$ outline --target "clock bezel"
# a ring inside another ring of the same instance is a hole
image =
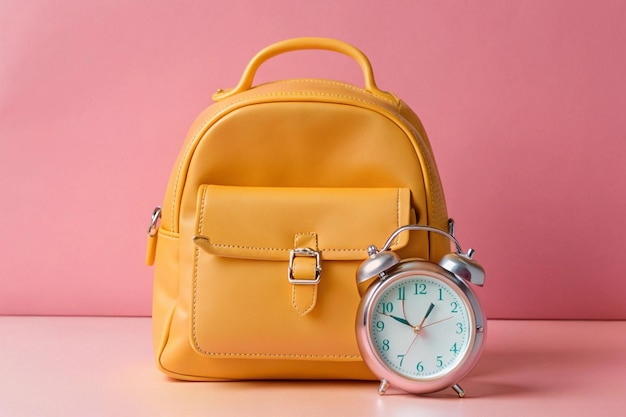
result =
[[[368,289],[364,295],[359,306],[356,324],[356,332],[358,345],[365,363],[374,374],[381,380],[387,380],[390,385],[401,389],[407,392],[419,394],[434,392],[450,387],[457,383],[473,369],[479,358],[483,348],[486,330],[486,319],[478,300],[472,289],[462,280],[436,264],[421,260],[412,259],[403,261],[384,273],[384,278],[378,278]],[[376,307],[376,299],[385,292],[387,288],[401,280],[421,275],[439,280],[448,285],[458,294],[465,304],[472,324],[471,329],[472,333],[464,357],[460,360],[450,369],[443,374],[424,378],[412,378],[399,373],[389,366],[379,354],[372,337],[370,324]]]

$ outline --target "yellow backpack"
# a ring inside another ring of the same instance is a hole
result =
[[[190,380],[267,379],[375,379],[362,360],[356,343],[355,320],[359,297],[355,277],[356,268],[367,256],[368,245],[381,245],[396,228],[413,223],[448,229],[448,218],[441,183],[424,128],[415,113],[395,95],[377,88],[369,61],[358,48],[337,40],[322,38],[297,38],[276,43],[262,50],[251,60],[236,88],[215,93],[214,103],[201,113],[191,128],[170,177],[162,207],[155,210],[149,232],[147,263],[155,266],[153,312],[153,341],[158,367],[173,378]],[[254,75],[262,63],[279,54],[303,49],[320,49],[342,53],[356,60],[364,73],[364,88],[336,81],[317,79],[290,79],[253,86]],[[418,257],[436,262],[451,249],[448,240],[433,232],[411,235],[403,234],[391,247],[403,257]]]

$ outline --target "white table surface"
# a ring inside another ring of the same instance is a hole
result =
[[[153,364],[150,318],[31,317],[0,316],[0,416],[271,416],[392,416],[553,416],[618,417],[626,415],[626,321],[491,321],[486,348],[480,363],[461,384],[468,396],[460,399],[450,390],[426,396],[416,396],[394,391],[382,396],[377,395],[377,382],[300,382],[291,381],[194,383],[174,381],[159,372]]]

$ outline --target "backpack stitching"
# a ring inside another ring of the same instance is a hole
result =
[[[383,106],[371,101],[343,94],[316,92],[297,91],[295,92],[281,92],[269,93],[247,96],[223,105],[215,110],[215,112],[208,116],[205,122],[196,132],[186,148],[181,162],[178,167],[172,202],[171,230],[175,230],[175,217],[174,215],[176,207],[177,195],[179,190],[180,182],[183,167],[188,158],[192,148],[196,147],[200,139],[200,134],[221,117],[222,113],[231,110],[238,108],[241,103],[262,98],[291,97],[303,96],[308,97],[328,97],[342,99],[348,99],[362,103],[368,104],[386,112],[390,111]],[[322,79],[318,82],[325,82]],[[253,104],[262,104],[260,103],[250,103]],[[351,103],[345,103],[347,106]]]

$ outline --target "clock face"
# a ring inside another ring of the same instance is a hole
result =
[[[372,300],[371,317],[369,324],[370,339],[377,355],[387,368],[404,377],[415,380],[426,380],[439,378],[457,368],[467,357],[474,340],[475,330],[475,318],[469,302],[461,290],[444,279],[418,274],[391,279]]]

